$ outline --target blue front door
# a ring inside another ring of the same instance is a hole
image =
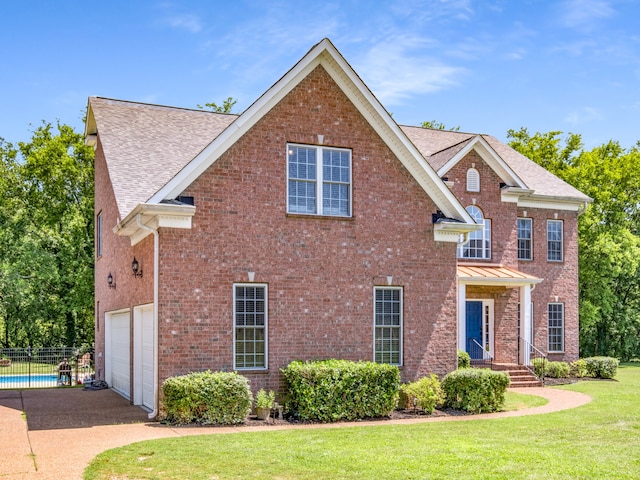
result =
[[[482,336],[482,315],[483,305],[482,301],[466,301],[466,350],[472,359],[482,359],[483,357],[482,347],[477,347],[483,345]],[[473,342],[474,339],[477,343]]]

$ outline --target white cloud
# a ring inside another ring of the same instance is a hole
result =
[[[197,33],[201,31],[203,27],[201,22],[199,18],[195,15],[191,14],[182,14],[174,16],[165,18],[165,22],[172,28],[185,29],[192,33]]]
[[[606,0],[566,0],[560,6],[560,14],[559,21],[565,27],[583,30],[591,30],[603,19],[611,17],[615,14],[615,10],[611,7],[611,2]]]
[[[581,109],[572,112],[567,115],[564,119],[564,121],[572,125],[582,124],[594,121],[598,121],[603,119],[603,115],[598,109],[591,107],[582,107]]]
[[[464,68],[448,65],[426,54],[423,50],[425,45],[431,42],[427,39],[409,36],[392,38],[372,46],[360,59],[354,62],[356,69],[373,92],[382,103],[388,105],[396,105],[413,96],[433,92],[456,85],[460,77],[466,73]],[[419,52],[413,53],[414,49]]]

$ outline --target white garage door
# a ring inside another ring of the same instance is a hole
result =
[[[105,374],[108,385],[126,398],[130,400],[130,316],[129,311],[119,313],[107,314],[105,336]]]
[[[136,307],[134,310],[134,337],[135,341],[134,356],[134,404],[144,406],[153,411],[154,405],[154,334],[153,305],[147,305],[143,307]]]

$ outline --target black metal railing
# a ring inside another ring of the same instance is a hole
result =
[[[534,375],[544,384],[545,371],[546,371],[547,356],[532,344],[522,337],[518,336],[518,357],[521,364],[530,372]]]
[[[485,349],[477,340],[473,339],[469,339],[470,341],[467,346],[468,346],[468,352],[471,358],[471,366],[475,368],[486,368],[493,369],[493,357],[490,352]]]
[[[0,349],[0,389],[14,389],[54,387],[58,385],[76,385],[90,382],[94,373],[94,364],[91,352],[80,353],[79,349],[72,347],[53,347],[51,348],[8,348]],[[66,365],[62,362],[67,359]]]

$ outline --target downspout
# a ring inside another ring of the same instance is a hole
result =
[[[148,419],[154,419],[158,413],[158,308],[159,290],[158,286],[159,274],[159,234],[157,230],[142,223],[142,214],[136,215],[136,222],[138,227],[153,234],[154,238],[154,268],[153,291],[153,326],[154,324],[153,343],[154,360],[153,367],[153,377],[154,391],[153,410],[148,415]]]

